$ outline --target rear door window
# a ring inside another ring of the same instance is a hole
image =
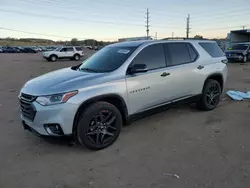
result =
[[[69,52],[73,52],[74,51],[73,47],[68,47],[66,51]]]
[[[192,62],[197,58],[197,54],[191,49],[189,49],[193,47],[189,46],[191,44],[178,42],[176,43],[165,43],[164,46],[167,58],[168,56],[169,58],[168,66],[171,66],[184,64]]]
[[[218,57],[223,57],[224,55],[223,51],[220,48],[217,44],[218,43],[212,42],[200,42],[199,44],[210,56],[215,58]]]
[[[164,51],[163,44],[155,44],[148,46],[143,49],[134,59],[132,64],[144,64],[147,66],[148,70],[158,69],[161,68],[166,67],[166,61]]]

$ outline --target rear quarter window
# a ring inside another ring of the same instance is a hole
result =
[[[80,47],[75,47],[76,51],[82,51],[82,48]]]
[[[200,42],[199,44],[210,56],[215,58],[218,57],[223,57],[224,55],[223,51],[220,48],[217,44],[218,43],[212,42]]]

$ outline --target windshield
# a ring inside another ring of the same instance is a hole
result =
[[[239,44],[234,46],[233,45],[232,50],[246,50],[249,46],[250,45],[243,44]]]
[[[115,70],[121,66],[134,51],[137,48],[135,47],[106,47],[104,48],[83,62],[84,63],[80,66],[79,70],[83,71],[102,72],[110,72]]]
[[[55,49],[55,51],[59,51],[63,48],[61,47],[59,47]]]

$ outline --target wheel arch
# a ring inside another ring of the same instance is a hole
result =
[[[206,79],[204,83],[202,92],[203,92],[205,85],[207,81],[207,80],[212,79],[218,81],[221,87],[222,92],[223,91],[224,85],[224,79],[222,74],[220,73],[212,73],[214,74],[210,74]]]
[[[58,59],[58,55],[54,54],[53,54],[49,55],[49,58],[53,57],[51,56],[56,56]]]
[[[79,56],[81,55],[79,53],[75,53],[74,56],[78,55]]]
[[[76,135],[77,125],[78,122],[81,114],[83,111],[85,109],[90,105],[96,102],[101,101],[107,102],[113,104],[120,112],[122,116],[123,123],[127,122],[128,116],[128,111],[127,106],[123,98],[120,96],[116,94],[108,94],[106,95],[102,95],[91,98],[83,102],[79,107],[75,115],[73,125],[73,129],[72,131],[73,135]]]

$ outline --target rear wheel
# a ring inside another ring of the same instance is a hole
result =
[[[79,61],[80,59],[80,55],[76,54],[75,56],[74,54],[74,59],[75,61]]]
[[[198,102],[197,103],[197,107],[202,110],[212,110],[217,107],[218,103],[219,104],[221,93],[222,90],[220,85],[218,81],[212,79],[208,79],[205,83],[203,90],[203,92],[202,96]]]
[[[122,126],[122,119],[121,114],[117,108],[113,105],[109,103],[105,102],[96,102],[85,109],[82,114],[78,123],[77,132],[77,139],[80,143],[80,144],[85,146],[90,149],[97,150],[103,149],[109,146],[114,143],[117,139],[120,133]]]

